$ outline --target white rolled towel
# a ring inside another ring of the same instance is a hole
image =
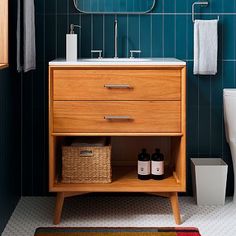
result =
[[[197,75],[213,75],[217,74],[217,70],[218,50],[218,20],[195,20],[194,27],[194,74]]]

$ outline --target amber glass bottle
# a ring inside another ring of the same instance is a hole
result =
[[[148,154],[146,149],[142,149],[142,151],[138,156],[138,178],[141,180],[149,180],[151,177],[151,165],[150,154]]]

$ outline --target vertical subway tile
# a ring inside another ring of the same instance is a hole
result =
[[[234,16],[229,16],[227,15],[222,18],[223,30],[222,35],[223,33],[223,59],[234,59],[235,57],[235,37],[234,30],[235,32],[235,27]]]
[[[187,52],[186,48],[188,35],[187,37],[187,24],[186,22],[188,18],[185,16],[179,15],[181,16],[176,16],[176,50],[176,54],[175,52],[177,58],[182,59],[186,59],[187,57]]]
[[[174,13],[176,10],[176,0],[165,0],[164,3],[164,13]],[[177,1],[178,3],[178,0]]]
[[[189,9],[188,8],[188,4],[186,3],[190,0],[176,0],[176,13],[187,13]]]
[[[193,48],[194,44],[193,45],[194,37],[193,38],[194,30],[194,26],[192,21],[191,16],[187,16],[187,39],[186,44],[187,42],[186,46],[187,52],[187,59],[191,60],[192,58],[193,60],[193,50],[194,52]]]
[[[131,15],[129,16],[128,17],[128,51],[133,50],[139,50],[139,33],[140,27],[139,16],[135,15]],[[136,55],[136,57],[139,57],[139,55]]]
[[[45,154],[44,144],[45,143],[41,141],[45,138],[44,134],[46,133],[45,127],[45,123],[47,122],[44,118],[45,108],[46,107],[42,106],[42,101],[47,98],[44,97],[45,92],[41,92],[44,91],[44,85],[45,81],[42,79],[44,76],[44,62],[39,62],[36,71],[32,72],[32,78],[30,78],[34,80],[34,85],[32,88],[34,99],[34,105],[32,108],[34,128],[34,130],[33,149],[35,153],[34,158],[34,163],[33,167],[34,179],[33,191],[35,195],[40,195],[40,193],[44,191],[43,190],[44,185],[42,181],[42,176],[44,176],[44,159],[47,159],[46,154],[47,156],[47,151]]]
[[[141,15],[140,18],[140,48],[142,52],[141,53],[141,57],[150,57],[151,55],[151,16],[149,15]]]
[[[104,52],[104,56],[110,58],[110,57],[114,57],[114,24],[115,16],[113,15],[105,15],[104,24],[104,29],[105,27],[104,34],[104,44],[105,48]]]
[[[223,90],[222,86],[223,82],[222,62],[220,62],[218,66],[218,71],[217,75],[212,77],[211,82],[211,148],[212,156],[221,156],[222,152],[222,147],[223,129],[222,131],[223,125],[222,127],[223,121],[223,117],[222,113],[223,107]]]
[[[223,54],[224,50],[223,41],[224,36],[223,35],[223,20],[222,22],[223,17],[221,15],[221,19],[218,23],[218,59],[220,62],[223,58]]]
[[[33,195],[34,175],[33,171],[34,159],[35,157],[33,147],[33,138],[34,140],[33,133],[33,121],[32,110],[34,98],[32,89],[33,85],[33,78],[31,77],[31,73],[26,73],[28,74],[25,74],[22,86],[23,91],[22,92],[22,100],[24,105],[23,110],[24,108],[24,112],[22,118],[22,125],[24,128],[22,134],[23,143],[22,146],[22,153],[24,153],[24,157],[22,160],[22,183],[23,181],[22,187],[23,195],[28,196],[29,196]]]
[[[39,14],[41,15],[36,15],[36,20],[35,22],[36,26],[35,31],[36,29],[36,43],[37,45],[36,49],[37,61],[43,61],[44,59],[44,46],[45,28],[45,21],[44,23],[45,18],[44,15],[43,15]]]
[[[57,8],[56,10],[57,14],[66,14],[68,9],[68,1],[73,1],[71,0],[56,0],[57,2],[56,6]]]
[[[36,14],[44,14],[45,8],[45,2],[43,1],[35,1],[35,10]]]
[[[163,17],[160,15],[153,15],[152,18],[152,53],[152,57],[163,57],[163,38],[162,34],[163,30]]]
[[[45,0],[45,13],[48,14],[57,14],[56,9],[57,11],[57,0],[51,0],[49,1]]]
[[[198,80],[198,76],[194,76],[192,72],[193,70],[193,63],[188,61],[187,66],[187,152],[190,153],[198,153],[198,86],[199,82]]]
[[[65,58],[66,52],[66,34],[68,33],[67,24],[67,16],[65,15],[58,15],[57,18],[57,34],[56,39],[57,53],[57,57],[61,58]]]
[[[164,33],[163,31],[164,37],[164,57],[174,57],[175,55],[175,31],[176,33],[175,24],[175,17],[172,15],[165,15],[164,20]]]
[[[210,129],[211,101],[211,93],[210,95],[211,87],[211,76],[206,75],[208,76],[200,76],[198,77],[199,83],[199,130],[199,152],[201,155],[205,155],[209,157],[211,153],[210,146]]]
[[[81,57],[84,58],[90,58],[91,56],[91,15],[82,15],[81,18],[81,46],[82,44],[81,51]]]
[[[211,1],[210,4],[211,12],[221,13],[223,10],[223,2],[226,2],[223,0],[218,0],[216,1]]]
[[[235,63],[232,61],[225,61],[223,64],[223,87],[226,88],[234,88],[235,86]]]
[[[92,49],[104,50],[103,49],[103,15],[94,15],[93,18],[93,34],[92,38],[93,42],[92,45]],[[96,57],[99,55],[95,55]]]
[[[235,12],[235,1],[222,1],[223,5],[223,12],[226,13],[231,13]]]
[[[127,30],[128,22],[128,16],[126,15],[118,15],[117,19],[118,21],[118,57],[128,57],[128,46],[127,42],[128,34]],[[114,33],[114,30],[113,31]]]
[[[56,31],[56,17],[53,15],[46,15],[45,17],[45,58],[47,61],[54,60],[56,57],[56,36],[57,38]],[[38,43],[40,43],[39,42],[35,42]],[[42,43],[44,43],[44,42],[40,42]]]

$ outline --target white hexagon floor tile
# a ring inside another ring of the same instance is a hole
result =
[[[66,199],[65,202],[60,226],[65,227],[171,227],[176,226],[173,217],[170,205],[168,199],[153,196],[139,195],[120,195],[108,195],[102,194],[100,195],[88,195]],[[227,198],[225,206],[197,206],[192,197],[180,197],[180,206],[183,223],[181,226],[198,227],[202,236],[236,236],[236,204],[232,204],[232,198]],[[48,226],[53,226],[52,223],[55,197],[23,197],[18,204],[2,235],[3,236],[33,236],[36,228]]]

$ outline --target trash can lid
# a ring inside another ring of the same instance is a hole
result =
[[[236,96],[236,89],[225,89],[223,90],[224,96]]]
[[[223,160],[222,158],[191,158],[191,162],[196,166],[227,166],[227,165]]]

